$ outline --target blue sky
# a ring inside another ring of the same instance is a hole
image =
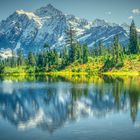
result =
[[[16,10],[19,9],[21,9],[29,11],[33,11],[37,9],[50,3],[55,7],[65,13],[70,14],[74,14],[75,16],[85,18],[91,21],[95,19],[96,18],[104,19],[110,22],[113,22],[121,24],[122,23],[127,22],[125,23],[130,23],[133,17],[135,21],[135,22],[138,27],[140,27],[140,0],[0,0],[0,20],[6,19],[6,18]]]

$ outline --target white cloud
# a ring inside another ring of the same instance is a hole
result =
[[[132,20],[134,17],[133,16],[129,16],[128,19]]]
[[[134,14],[140,14],[140,9],[133,9],[131,12]]]
[[[110,11],[107,12],[105,12],[105,14],[110,15],[113,13]]]

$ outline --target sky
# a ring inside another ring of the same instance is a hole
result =
[[[48,4],[51,4],[58,9],[67,14],[74,14],[75,16],[87,19],[90,21],[92,21],[97,18],[107,20],[105,21],[117,23],[119,24],[126,23],[130,24],[132,19],[134,19],[137,26],[138,27],[140,27],[140,0],[0,0],[0,21],[5,19],[15,11],[18,9],[22,9],[26,11],[34,11],[39,8]]]

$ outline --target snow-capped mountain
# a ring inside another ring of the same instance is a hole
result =
[[[48,6],[42,7],[34,12],[29,12],[22,10],[18,10],[16,11],[5,20],[0,23],[0,48],[7,48],[16,49],[23,48],[23,49],[25,53],[31,51],[37,51],[41,50],[45,43],[49,44],[51,47],[55,47],[59,50],[61,46],[64,46],[65,42],[66,31],[70,23],[73,26],[76,31],[77,35],[77,40],[82,43],[86,44],[90,47],[93,47],[95,42],[97,42],[101,41],[106,45],[111,44],[113,39],[116,34],[118,34],[120,38],[120,42],[123,44],[127,42],[128,40],[128,33],[125,28],[116,24],[109,23],[103,20],[97,19],[91,22],[85,19],[81,19],[76,17],[73,15],[67,15],[62,13],[62,12],[55,8],[50,4]]]

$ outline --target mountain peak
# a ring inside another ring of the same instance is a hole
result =
[[[52,4],[49,4],[45,7],[47,8],[51,8],[49,9],[55,8]]]
[[[36,10],[35,14],[41,16],[41,17],[46,16],[53,16],[62,15],[62,12],[55,8],[52,4],[49,4]]]
[[[28,12],[21,9],[22,10],[16,10],[16,14],[20,15],[24,15],[29,16],[27,17],[31,19],[34,18],[36,15],[32,12]]]
[[[94,26],[101,26],[108,25],[108,24],[105,20],[101,19],[96,19],[92,22]]]

